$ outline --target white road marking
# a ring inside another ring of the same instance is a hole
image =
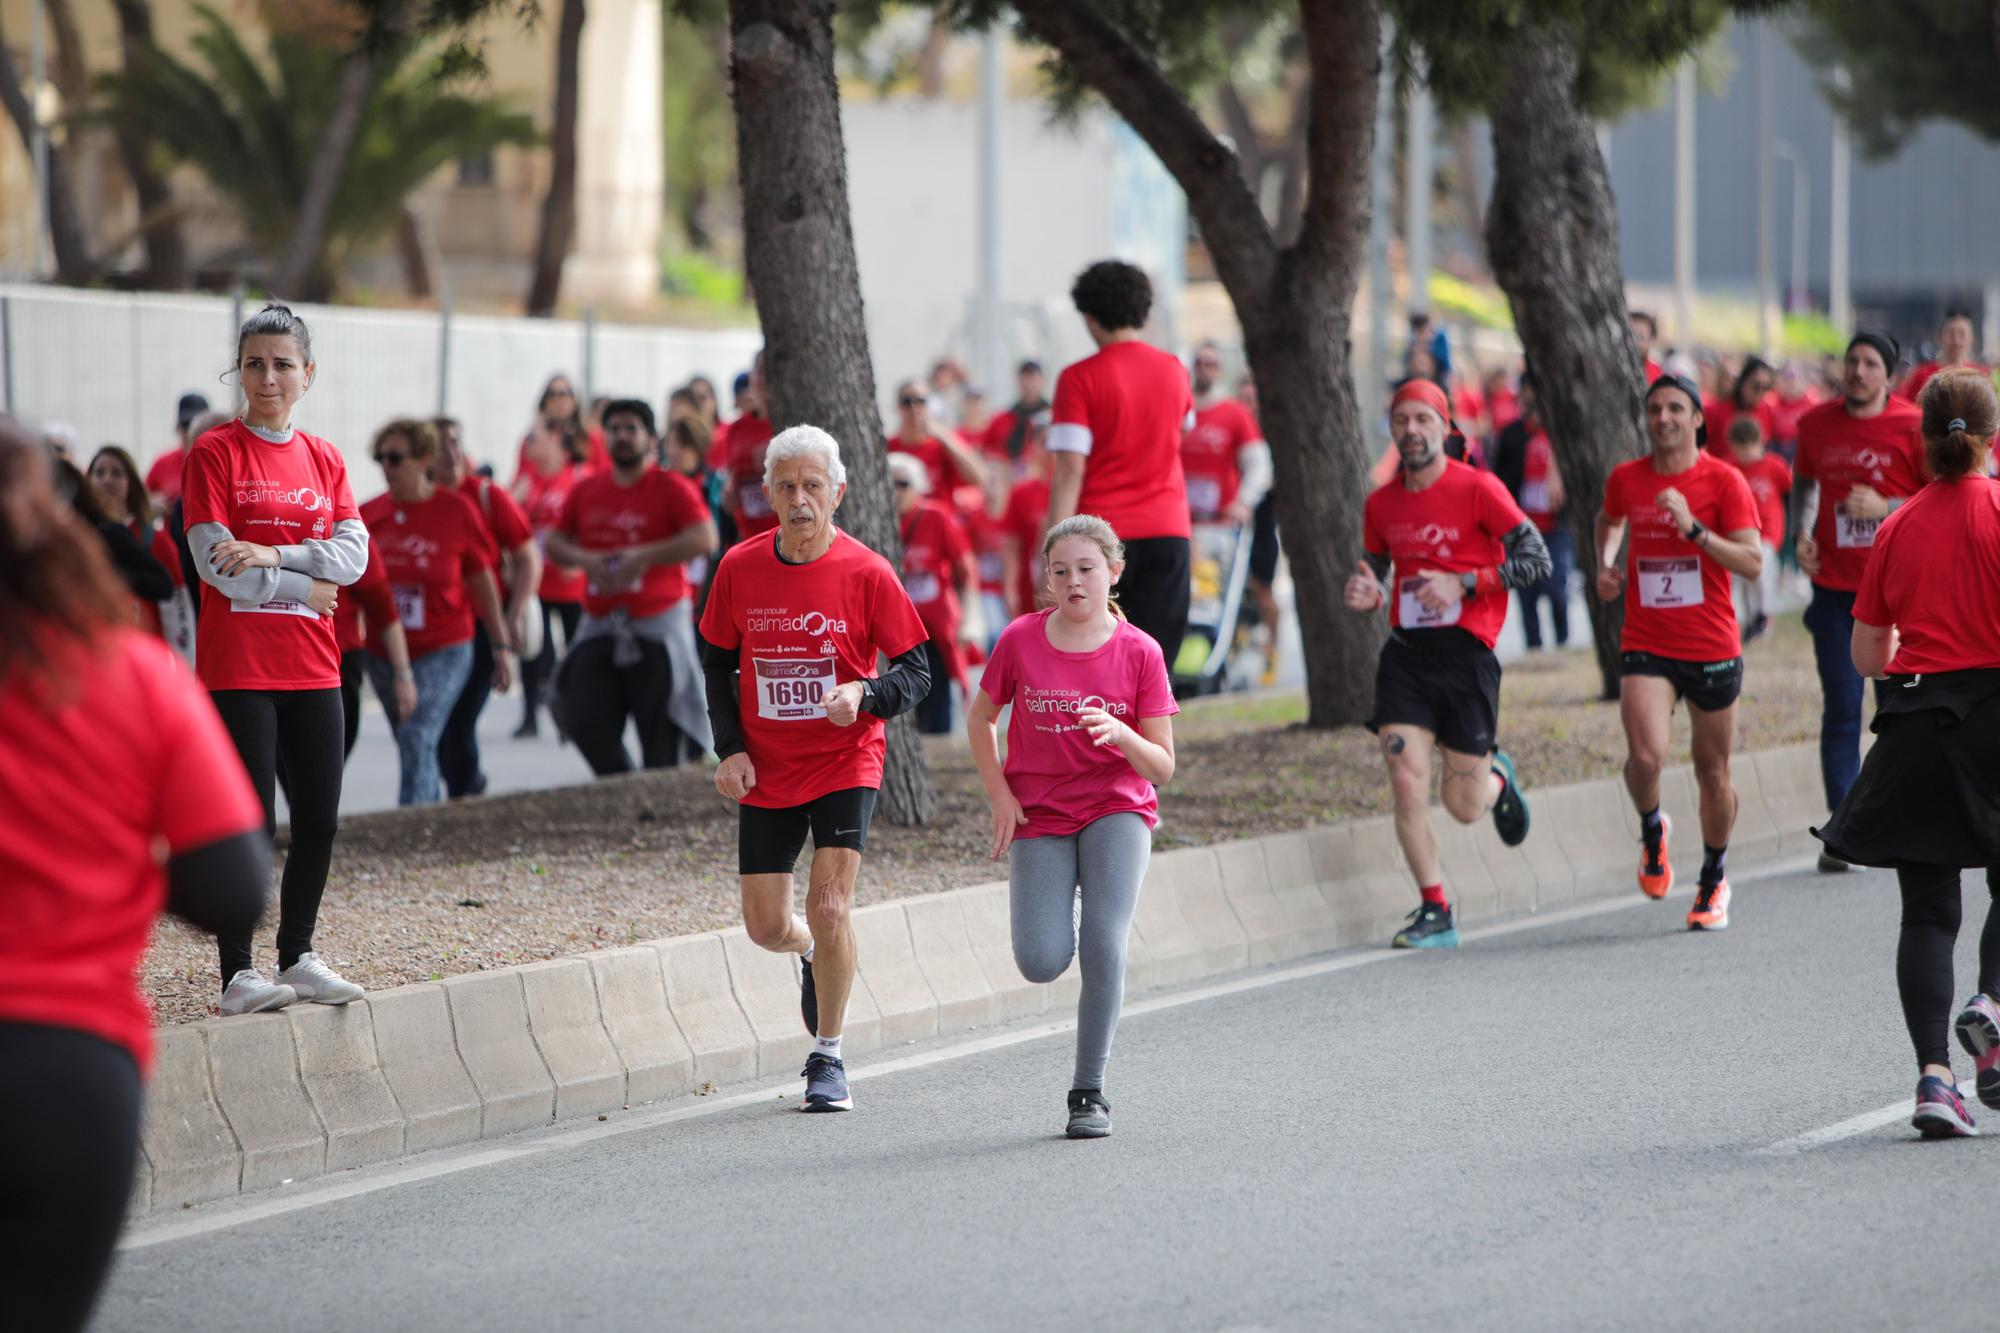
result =
[[[129,1228],[118,1248],[131,1251],[201,1236],[328,1203],[653,1129],[676,1122],[791,1098],[791,1082],[621,1115],[616,1119],[549,1131],[529,1131],[534,1136],[513,1146],[474,1145],[438,1150],[408,1165],[391,1164],[362,1168],[337,1179],[322,1179],[294,1191],[213,1202],[178,1217],[139,1221]],[[1426,951],[1381,948],[1243,976],[1223,982],[1130,1002],[1123,1009],[1122,1018],[1132,1018],[1360,967],[1422,956]],[[1077,1021],[1072,1017],[1007,1028],[986,1036],[866,1064],[848,1073],[852,1084],[1073,1032]],[[1634,896],[1605,899],[1460,932],[1464,939],[1474,942],[1656,904],[1655,900]],[[1759,878],[1783,874],[1799,867],[1784,862],[1760,873]]]
[[[1907,1122],[1915,1111],[1914,1099],[1908,1099],[1850,1118],[1831,1125],[1784,1139],[1752,1151],[1752,1156],[1791,1156],[1864,1134],[1900,1120]]]

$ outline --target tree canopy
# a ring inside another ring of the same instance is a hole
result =
[[[1822,92],[1846,119],[1864,156],[1879,159],[1890,156],[1928,120],[1957,122],[1987,140],[2000,140],[2000,104],[1991,93],[2000,77],[2000,8],[1954,0],[1907,0],[1895,5],[1872,5],[1813,0],[1793,39],[1799,51],[1821,71]],[[1836,65],[1847,72],[1846,87],[1836,85],[1831,74]]]

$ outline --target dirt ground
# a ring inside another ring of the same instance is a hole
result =
[[[726,926],[738,921],[734,808],[715,792],[707,769],[689,769],[344,820],[320,917],[316,946],[342,973],[373,989]],[[1387,812],[1389,795],[1372,737],[1362,729],[1306,730],[1304,698],[1293,692],[1194,702],[1177,721],[1178,774],[1161,795],[1163,821],[1154,844],[1164,850]],[[1525,792],[1618,773],[1625,755],[1616,705],[1601,702],[1594,660],[1583,652],[1533,657],[1508,669],[1503,682],[1500,743],[1515,757]],[[940,739],[929,750],[939,809],[932,825],[911,829],[876,821],[857,897],[862,903],[1004,879],[1005,868],[990,861],[986,804],[964,743]],[[1749,648],[1737,746],[1745,751],[1796,743],[1816,736],[1819,698],[1809,639],[1794,613]],[[159,925],[142,974],[162,1024],[193,1021],[215,1013],[217,960],[213,942],[170,920]],[[275,962],[269,924],[259,934],[257,958],[268,970]],[[1685,755],[1686,722],[1675,721],[1678,752]]]

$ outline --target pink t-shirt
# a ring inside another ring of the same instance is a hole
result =
[[[1180,710],[1171,693],[1161,648],[1148,634],[1122,621],[1106,644],[1088,653],[1062,652],[1048,641],[1046,625],[1051,609],[1018,617],[1001,633],[985,668],[980,687],[999,705],[1013,704],[1004,773],[1029,822],[1014,837],[1068,836],[1107,814],[1138,812],[1150,826],[1158,824],[1156,790],[1115,747],[1096,747],[1074,716],[1085,705],[1099,706],[1137,730],[1140,719],[1175,715]]]

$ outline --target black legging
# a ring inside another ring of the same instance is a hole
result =
[[[478,719],[492,691],[492,679],[495,661],[490,639],[484,625],[479,623],[475,628],[471,670],[439,738],[438,755],[441,776],[450,797],[459,798],[474,793],[475,788],[482,787],[480,751],[476,731]]]
[[[543,650],[534,660],[521,662],[521,673],[524,701],[523,727],[533,728],[539,708],[549,702],[547,696],[557,661],[553,621],[560,620],[563,626],[565,646],[574,640],[582,614],[581,603],[543,601]]]
[[[653,640],[638,639],[639,661],[626,667],[614,663],[615,640],[607,634],[572,648],[564,663],[555,710],[564,728],[598,777],[633,771],[631,757],[623,741],[628,719],[635,724],[641,745],[644,769],[673,768],[695,752],[685,733],[670,719],[667,708],[673,685],[672,665],[665,647]]]
[[[343,653],[341,660],[341,688],[344,729],[344,742],[343,757],[350,757],[359,736],[362,695],[365,677],[366,648],[356,648]]]
[[[108,1271],[133,1188],[140,1115],[140,1077],[131,1053],[101,1038],[69,1028],[0,1021],[0,1179],[0,1328],[21,1333],[67,1333],[84,1327]]]
[[[1961,872],[1956,867],[1916,866],[1897,870],[1903,905],[1901,931],[1897,954],[1897,981],[1907,1025],[1919,1064],[1950,1065],[1948,1036],[1955,1001],[1953,951],[1962,920]],[[1987,869],[1987,883],[1993,899],[1979,941],[1979,991],[2000,999],[2000,866]]]
[[[290,813],[290,843],[283,871],[277,939],[279,968],[288,967],[312,947],[313,932],[328,873],[337,824],[344,753],[343,690],[331,689],[285,691],[223,690],[210,695],[264,807],[266,835],[275,834],[275,774],[282,754]],[[223,986],[239,971],[252,966],[252,934],[217,935]]]

